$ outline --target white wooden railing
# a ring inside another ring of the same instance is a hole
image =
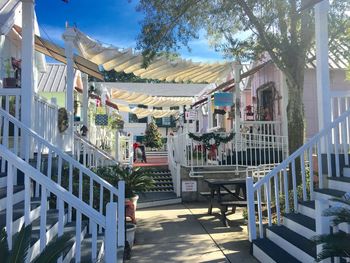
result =
[[[282,133],[282,123],[279,121],[241,121],[240,124],[241,128],[240,128],[242,133],[264,134],[273,135],[286,135]]]
[[[127,135],[122,135],[119,131],[115,131],[115,142],[113,146],[115,150],[115,157],[117,161],[121,163],[126,164],[132,165],[133,161],[133,141],[132,136],[131,134]]]
[[[106,152],[94,145],[85,138],[77,133],[75,133],[74,136],[74,157],[79,161],[85,166],[91,168],[96,168],[105,166],[118,165],[118,162],[110,155]]]
[[[267,134],[240,133],[234,135],[234,138],[230,142],[222,143],[218,146],[211,149],[206,149],[204,144],[189,138],[188,134],[184,134],[176,135],[172,141],[178,150],[175,155],[175,159],[185,166],[194,168],[199,167],[224,166],[257,166],[263,164],[280,163],[287,156],[288,148],[288,141],[286,136],[273,135]],[[229,135],[228,133],[219,133],[223,138]]]
[[[176,152],[174,140],[174,136],[168,136],[167,143],[168,163],[169,169],[171,173],[172,177],[172,181],[174,186],[174,191],[178,197],[182,196],[181,195],[181,167],[180,163],[176,160]]]
[[[0,123],[2,124],[1,137],[1,143],[5,148],[9,149],[9,127],[13,125],[15,132],[13,138],[13,146],[11,150],[17,157],[23,157],[28,164],[31,160],[31,164],[37,170],[45,173],[48,179],[53,180],[53,175],[58,175],[54,182],[58,185],[66,188],[69,193],[77,197],[89,206],[92,211],[97,206],[101,215],[106,217],[106,212],[104,204],[104,197],[108,197],[111,202],[118,200],[118,217],[116,221],[118,237],[118,246],[124,246],[124,220],[125,222],[124,213],[125,202],[124,187],[124,182],[118,183],[118,189],[113,186],[98,176],[89,169],[80,163],[72,157],[50,143],[33,131],[25,126],[19,121],[10,115],[5,110],[0,109]],[[20,156],[20,150],[19,145],[23,142],[33,145],[30,147],[23,147],[29,151],[24,152],[24,156]],[[72,210],[73,204],[67,199],[68,207],[68,222],[72,222]],[[35,184],[34,195],[40,197],[40,181]],[[25,188],[30,190],[30,178],[25,176]],[[34,148],[36,153],[35,158],[30,160],[30,148]],[[83,192],[83,187],[85,193],[89,188],[89,192],[87,200],[83,200],[82,196]],[[78,185],[78,191],[73,191],[73,185]],[[26,196],[29,203],[30,194],[27,189]],[[62,205],[62,201],[58,199],[57,208]],[[47,158],[47,169],[43,162],[44,158]],[[69,171],[67,177],[63,172],[65,168]],[[94,222],[90,221],[90,232],[92,230]],[[100,227],[98,232],[102,233],[102,227]],[[69,177],[65,185],[64,179]],[[95,196],[96,191],[100,194]],[[58,165],[56,169],[54,163]],[[85,184],[83,185],[83,179]]]
[[[255,182],[251,176],[246,179],[249,221],[248,219],[249,239],[253,240],[258,237],[262,238],[264,233],[264,224],[267,222],[270,227],[275,217],[277,225],[281,225],[281,214],[292,212],[297,213],[298,209],[297,177],[301,179],[302,197],[302,201],[314,200],[314,193],[315,171],[317,168],[318,179],[316,180],[319,188],[324,188],[324,176],[330,176],[334,174],[340,178],[340,164],[349,165],[349,149],[350,137],[349,128],[350,120],[350,110],[348,110],[335,120],[326,128],[312,138],[305,144],[286,159],[264,177]],[[263,219],[262,202],[266,202],[267,217]],[[256,230],[255,201],[257,201],[258,227],[258,235]],[[272,214],[272,206],[274,206],[275,214]],[[282,204],[284,204],[284,210],[280,209]],[[288,200],[292,200],[291,205]]]
[[[34,182],[40,186],[40,194],[41,198],[40,207],[40,251],[43,251],[48,241],[47,230],[47,212],[49,205],[47,196],[49,194],[57,199],[58,209],[58,236],[62,236],[64,232],[65,212],[65,204],[72,209],[75,215],[76,234],[75,237],[75,258],[76,262],[80,262],[81,255],[82,229],[82,215],[89,219],[92,237],[91,248],[91,262],[95,262],[100,259],[97,249],[97,237],[98,229],[103,229],[104,235],[103,245],[104,249],[104,261],[107,262],[115,263],[117,258],[117,244],[118,242],[116,233],[117,231],[117,217],[118,203],[111,201],[106,206],[106,216],[82,201],[82,195],[83,189],[79,186],[79,196],[77,197],[23,160],[10,151],[2,145],[0,145],[0,158],[7,163],[7,192],[6,215],[6,227],[8,235],[8,244],[10,249],[12,248],[14,231],[13,230],[13,198],[14,194],[13,189],[14,183],[13,178],[17,175],[17,171],[23,172],[26,181],[25,188],[25,207],[24,211],[25,225],[29,225],[32,221],[30,216],[31,212],[30,200],[32,192],[30,183]],[[35,257],[35,253],[27,256],[29,256],[31,261]],[[123,189],[123,181],[119,186]]]

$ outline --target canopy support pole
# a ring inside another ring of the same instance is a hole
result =
[[[65,149],[70,149],[73,154],[74,150],[74,94],[74,66],[73,55],[74,41],[76,37],[76,32],[75,34],[74,28],[67,26],[66,30],[63,35],[63,38],[65,42],[65,53],[67,61],[67,70],[66,74],[67,78],[66,83],[67,83],[66,92],[66,109],[69,114],[69,125],[67,133],[68,133],[67,146],[69,146]]]
[[[21,104],[22,109],[21,112],[21,120],[27,128],[32,128],[34,120],[34,117],[32,116],[34,100],[34,0],[22,0],[22,19],[23,23],[22,30],[22,64],[21,87],[21,93],[22,97]],[[23,153],[29,153],[31,148],[31,143],[28,136],[25,135],[23,143]]]

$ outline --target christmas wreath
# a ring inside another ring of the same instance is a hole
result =
[[[66,109],[65,108],[61,108],[59,109],[58,110],[58,129],[60,133],[62,133],[67,130],[68,126],[69,126],[68,113]]]
[[[222,143],[226,143],[230,141],[234,138],[234,133],[230,133],[230,135],[223,137],[218,134],[217,134],[213,132],[209,133],[206,133],[202,135],[198,136],[193,133],[189,133],[189,137],[194,140],[197,141],[201,142],[204,144],[205,148],[209,150],[210,148],[211,150],[214,145],[217,147]]]

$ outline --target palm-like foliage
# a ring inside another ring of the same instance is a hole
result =
[[[17,236],[14,240],[12,250],[9,250],[7,239],[7,232],[3,228],[0,235],[0,254],[1,262],[8,263],[18,263],[25,262],[30,244],[32,227],[30,225],[26,226],[23,226]],[[65,234],[50,243],[43,251],[33,262],[35,263],[39,263],[56,262],[57,260],[65,249],[73,245],[73,241],[69,235]]]
[[[317,260],[318,262],[325,259],[332,257],[341,257],[350,258],[350,234],[342,232],[335,233],[327,234],[323,235],[320,235],[314,238],[315,242],[318,244],[323,244],[323,249],[317,256]],[[343,206],[334,206],[325,210],[323,213],[324,216],[332,216],[332,225],[337,226],[342,223],[350,224],[350,209]],[[350,206],[350,201],[343,199],[337,199],[336,201],[343,203]]]
[[[154,185],[154,181],[150,175],[146,173],[143,169],[139,168],[132,168],[126,167],[116,166],[116,170],[118,175],[120,179],[125,181],[125,196],[127,197],[131,197],[135,195],[137,193],[143,192],[149,189]]]

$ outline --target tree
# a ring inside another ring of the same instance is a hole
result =
[[[307,55],[314,47],[314,15],[313,6],[323,0],[219,0],[215,1],[209,0],[180,0],[174,1],[152,0],[140,0],[138,10],[145,13],[141,32],[138,38],[138,48],[143,50],[145,66],[161,51],[178,50],[182,44],[187,46],[191,39],[198,37],[198,32],[204,29],[217,50],[223,51],[226,56],[233,57],[238,60],[257,59],[267,53],[275,64],[285,74],[288,90],[288,103],[287,108],[289,143],[290,154],[300,147],[304,142],[304,108],[302,103],[304,76],[304,70],[307,63]],[[350,1],[332,1],[329,24],[330,34],[330,46],[335,46],[341,43],[349,43],[343,33],[350,25],[350,20],[345,11],[350,9]]]
[[[147,125],[145,133],[144,142],[147,147],[156,148],[158,149],[162,147],[163,146],[162,137],[154,120],[152,122]]]

